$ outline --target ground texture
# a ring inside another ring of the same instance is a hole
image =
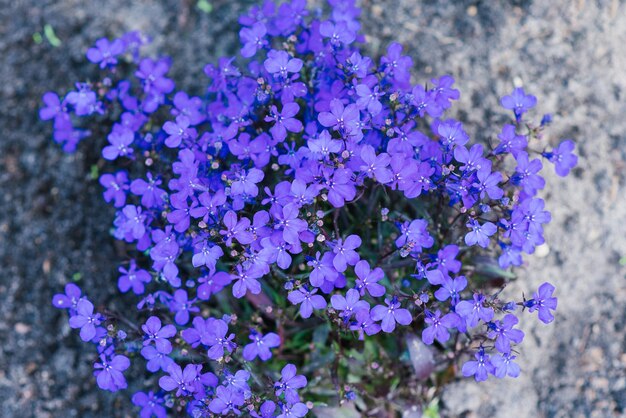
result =
[[[523,376],[516,380],[491,382],[479,385],[466,381],[456,382],[443,392],[440,403],[442,416],[491,417],[609,417],[626,415],[626,268],[618,263],[626,254],[626,3],[618,1],[471,1],[362,0],[364,27],[372,53],[380,53],[392,39],[403,42],[415,60],[415,80],[423,81],[446,72],[455,76],[463,97],[456,113],[477,140],[493,139],[506,116],[495,110],[498,98],[520,84],[539,98],[541,111],[553,113],[555,121],[546,140],[553,144],[561,138],[572,138],[579,144],[580,166],[566,181],[550,174],[544,196],[554,218],[546,232],[549,247],[529,259],[517,282],[505,290],[511,295],[528,292],[547,279],[558,287],[559,307],[556,323],[546,327],[530,317],[521,324],[528,337],[522,349]],[[113,213],[101,200],[99,187],[89,176],[90,166],[98,160],[95,150],[84,147],[75,155],[64,155],[49,139],[50,127],[36,121],[39,98],[46,90],[67,88],[72,81],[89,79],[93,69],[84,62],[83,53],[95,39],[137,29],[154,36],[153,50],[174,57],[173,77],[180,85],[201,87],[203,65],[237,49],[236,16],[251,3],[215,0],[210,15],[197,10],[195,1],[79,1],[0,0],[0,214],[0,417],[109,417],[133,415],[126,400],[94,390],[91,351],[85,350],[67,324],[66,316],[51,307],[50,299],[73,276],[79,275],[92,296],[105,304],[112,299],[118,251],[107,232]],[[45,41],[36,45],[32,36],[49,23],[62,43],[57,49]]]

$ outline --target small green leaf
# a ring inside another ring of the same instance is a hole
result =
[[[619,260],[619,264],[623,266],[626,266],[626,256],[624,257],[623,257]]]
[[[79,272],[75,272],[72,276],[71,280],[74,282],[79,282],[82,278],[82,273]]]
[[[93,164],[90,168],[90,177],[93,181],[94,180],[98,179],[99,175],[99,169],[97,165],[95,164]]]
[[[423,418],[440,418],[439,410],[438,399],[434,398],[426,408],[423,413]]]
[[[62,42],[56,35],[51,25],[47,24],[45,25],[44,26],[44,36],[53,47],[59,47],[62,43]]]
[[[34,43],[38,45],[42,43],[43,42],[43,38],[41,34],[38,32],[37,32],[32,35],[32,36]]]
[[[198,9],[207,14],[212,12],[213,8],[212,4],[207,0],[198,0],[197,5]]]

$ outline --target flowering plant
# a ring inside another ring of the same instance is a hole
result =
[[[94,374],[99,387],[113,392],[132,386],[141,417],[165,417],[168,411],[198,416],[248,413],[256,417],[302,417],[315,404],[353,402],[364,412],[399,397],[428,401],[433,393],[426,389],[444,384],[457,373],[480,380],[519,376],[516,347],[525,336],[516,326],[521,313],[537,311],[540,321],[551,323],[557,303],[552,285],[544,282],[530,299],[501,300],[501,289],[515,276],[510,269],[544,242],[543,227],[551,218],[537,192],[544,188],[541,158],[554,164],[557,174],[565,177],[577,161],[570,139],[550,150],[542,137],[549,115],[536,124],[523,118],[537,100],[519,87],[500,101],[503,108],[513,112],[513,120],[501,128],[497,144],[471,144],[461,122],[445,116],[459,92],[448,74],[422,85],[410,82],[411,59],[393,42],[379,61],[363,55],[357,10],[352,1],[330,0],[330,16],[307,10],[305,0],[293,0],[277,6],[269,0],[240,18],[241,58],[223,58],[204,69],[209,81],[205,96],[193,98],[167,77],[170,59],[144,57],[140,49],[147,40],[135,31],[115,40],[99,39],[86,57],[104,71],[101,81],[81,83],[62,97],[52,91],[44,95],[40,118],[54,121],[54,140],[70,153],[89,135],[107,139],[101,153],[112,171],[99,175],[105,199],[117,209],[111,234],[126,245],[132,257],[119,267],[118,290],[137,296],[136,309],[118,312],[98,307],[73,282],[52,299],[54,306],[68,310],[70,327],[80,329],[80,338],[97,346]]]

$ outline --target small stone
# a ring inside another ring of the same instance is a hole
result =
[[[18,334],[23,335],[29,332],[30,332],[31,328],[29,325],[19,322],[15,324],[14,329]]]

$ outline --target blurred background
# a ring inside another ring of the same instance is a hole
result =
[[[552,113],[554,122],[544,140],[553,145],[566,137],[576,141],[580,166],[565,180],[546,169],[547,186],[542,194],[554,220],[545,228],[548,246],[527,260],[527,265],[518,271],[519,280],[504,291],[511,296],[530,293],[546,280],[556,284],[559,303],[556,321],[548,327],[530,316],[521,325],[527,336],[521,350],[522,377],[479,384],[463,379],[443,391],[439,404],[441,417],[626,417],[626,2],[618,0],[501,0],[477,1],[361,0],[363,31],[367,36],[369,53],[379,57],[393,39],[403,43],[414,60],[414,80],[422,83],[437,75],[452,74],[463,97],[452,110],[476,141],[493,139],[508,116],[498,109],[498,98],[520,85],[540,100],[535,114]],[[89,174],[99,155],[84,142],[75,155],[66,155],[50,140],[51,126],[37,121],[41,95],[48,90],[67,90],[71,83],[95,77],[96,67],[87,63],[83,53],[100,37],[117,37],[129,30],[140,30],[154,39],[150,51],[173,57],[172,79],[197,94],[203,92],[203,65],[239,51],[237,17],[255,1],[199,0],[106,0],[0,0],[0,295],[0,417],[122,417],[135,415],[124,394],[110,395],[96,389],[92,373],[93,354],[68,327],[66,315],[52,308],[50,300],[68,281],[79,281],[99,303],[110,303],[116,296],[118,250],[108,232],[114,211],[102,202],[100,186]]]

